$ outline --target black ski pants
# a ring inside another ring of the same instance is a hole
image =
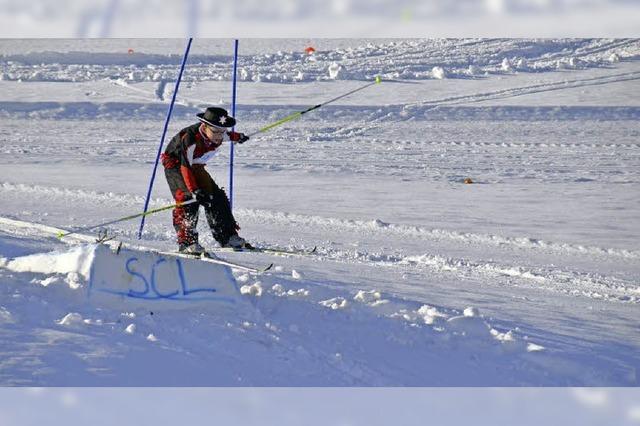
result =
[[[229,201],[223,189],[219,188],[203,167],[194,167],[194,174],[199,187],[207,194],[211,196],[212,201],[211,206],[205,207],[205,215],[214,239],[222,246],[226,244],[231,236],[237,234],[238,226],[232,214]],[[197,227],[200,203],[193,203],[185,206],[178,207],[173,210],[173,225],[176,231],[178,244],[183,247],[198,242]],[[165,168],[165,177],[174,198],[178,203],[190,200],[192,196],[186,185],[178,167],[173,168]]]

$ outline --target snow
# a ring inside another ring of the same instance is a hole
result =
[[[239,300],[233,310],[204,299],[186,307],[178,301],[128,303],[94,296],[91,269],[119,284],[119,256],[94,247],[92,234],[59,240],[56,229],[82,227],[141,211],[180,57],[180,42],[110,40],[0,40],[1,67],[0,218],[0,383],[4,385],[61,386],[375,386],[637,386],[640,342],[637,333],[637,307],[640,302],[639,125],[640,43],[635,39],[338,40],[317,44],[313,56],[303,51],[308,41],[276,40],[241,41],[238,131],[251,132],[291,113],[355,89],[381,75],[383,82],[251,139],[235,149],[234,209],[244,237],[253,243],[318,249],[312,256],[276,256],[264,253],[220,253],[220,257],[257,267],[275,263],[268,272],[260,274],[198,262],[199,278],[218,271],[230,281],[229,295]],[[229,108],[231,44],[217,40],[209,45],[195,44],[169,130],[172,136],[209,102]],[[154,265],[160,253],[176,249],[169,211],[148,217],[143,241],[136,240],[137,221],[122,222],[108,228],[125,249]],[[228,152],[223,149],[209,168],[217,182],[226,188]],[[152,208],[172,203],[160,172],[151,199]],[[201,243],[212,249],[216,245],[201,220]]]
[[[80,314],[71,312],[73,313],[69,313],[62,318],[58,323],[59,325],[70,326],[76,326],[81,325],[85,322],[83,318]]]
[[[245,285],[240,288],[240,290],[241,294],[245,295],[249,295],[257,297],[261,297],[263,290],[260,284],[260,282],[256,282],[250,285]]]
[[[439,66],[434,66],[431,72],[433,77],[433,78],[437,79],[441,79],[439,80],[446,78],[447,74],[444,68],[443,68]]]
[[[44,274],[67,274],[78,273],[82,275],[85,279],[89,277],[89,273],[94,253],[89,247],[84,246],[80,246],[64,252],[42,253],[35,254],[14,259],[7,262],[3,267],[16,272],[34,272]],[[49,282],[44,280],[41,285],[47,286]]]

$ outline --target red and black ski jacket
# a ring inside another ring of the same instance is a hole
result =
[[[197,123],[183,129],[173,137],[161,157],[162,163],[165,168],[179,168],[183,179],[189,191],[192,192],[198,189],[198,185],[193,171],[193,167],[203,167],[211,157],[215,156],[215,152],[222,144],[208,140],[201,130],[201,123]],[[226,132],[222,141],[231,140],[230,135]]]

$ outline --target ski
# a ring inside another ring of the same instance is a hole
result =
[[[317,250],[317,246],[315,246],[311,249],[287,249],[275,247],[262,247],[258,246],[254,247],[252,246],[239,249],[236,249],[228,247],[224,247],[215,249],[216,251],[227,252],[244,252],[261,253],[265,253],[277,255],[284,255],[303,256],[315,254]]]
[[[199,254],[189,254],[177,252],[158,252],[159,254],[184,258],[195,259],[223,265],[236,269],[244,270],[245,271],[260,274],[270,270],[273,266],[273,262],[263,267],[258,268],[249,266],[224,259],[221,258],[212,253],[206,252]]]

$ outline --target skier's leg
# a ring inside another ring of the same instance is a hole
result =
[[[207,220],[212,232],[213,236],[219,244],[223,246],[227,244],[229,240],[233,235],[237,235],[238,227],[231,210],[229,201],[224,190],[220,188],[212,181],[213,185],[213,189],[211,193],[213,201],[211,208],[205,209]]]
[[[227,245],[230,237],[237,234],[237,224],[232,214],[229,201],[224,191],[218,187],[203,165],[194,165],[193,170],[198,186],[206,193],[212,197],[211,207],[205,207],[205,214],[214,239],[222,246]]]
[[[227,244],[230,237],[237,234],[237,224],[231,210],[229,201],[224,190],[218,187],[208,173],[202,169],[203,173],[197,173],[198,185],[208,194],[212,196],[212,206],[205,208],[206,217],[214,238],[219,244],[223,246]]]
[[[196,229],[198,218],[199,203],[195,203],[173,209],[173,225],[176,231],[178,244],[181,248],[186,247],[198,242],[198,235]],[[165,169],[165,175],[170,189],[174,198],[177,202],[183,202],[191,198],[190,193],[186,187],[178,168]]]

